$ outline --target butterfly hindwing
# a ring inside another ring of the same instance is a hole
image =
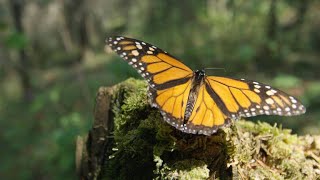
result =
[[[192,80],[190,78],[189,80],[182,84],[177,85],[172,87],[161,90],[157,90],[149,87],[149,98],[153,107],[155,107],[159,109],[166,122],[167,122],[178,129],[183,130],[184,126],[184,120],[185,112],[190,91],[191,87]]]
[[[194,106],[193,111],[192,111],[185,128],[183,131],[186,132],[196,134],[196,133],[201,134],[210,135],[216,132],[218,128],[231,122],[230,119],[221,109],[219,102],[215,101],[210,95],[208,90],[208,86],[204,83],[200,85],[200,86]]]

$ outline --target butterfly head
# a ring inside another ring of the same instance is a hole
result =
[[[194,76],[195,80],[200,81],[204,78],[205,74],[205,70],[195,70],[194,72]]]
[[[205,70],[203,69],[201,70],[195,70],[194,72],[195,76],[201,77],[205,76]]]

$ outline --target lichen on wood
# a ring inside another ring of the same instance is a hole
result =
[[[217,133],[210,136],[188,134],[181,132],[163,121],[162,117],[157,109],[151,107],[148,102],[146,83],[140,80],[129,79],[107,90],[111,92],[109,106],[113,116],[106,117],[106,122],[99,122],[115,128],[105,128],[105,138],[99,137],[105,140],[104,145],[98,146],[104,154],[95,153],[96,158],[94,162],[98,162],[99,174],[90,176],[91,179],[266,179],[315,179],[320,178],[320,136],[299,136],[292,134],[290,130],[263,122],[256,123],[243,120],[238,121],[225,128],[221,128]],[[89,159],[80,161],[82,169],[88,168],[87,162],[93,162],[89,158],[94,156],[85,154],[81,156]],[[85,147],[84,153],[93,152],[90,145],[95,144],[92,138]],[[94,133],[94,128],[101,127],[97,125],[97,117],[101,117],[96,114],[94,126],[89,135]],[[96,109],[101,104],[97,97]],[[98,133],[101,137],[104,133]]]

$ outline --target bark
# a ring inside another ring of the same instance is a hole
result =
[[[164,122],[158,110],[150,107],[147,97],[146,84],[142,81],[130,79],[113,87],[107,88],[100,88],[97,96],[93,126],[89,133],[87,141],[79,141],[77,149],[83,149],[82,153],[77,152],[80,179],[315,179],[320,178],[320,136],[299,136],[292,134],[290,130],[281,128],[265,123],[256,123],[240,120],[228,127],[223,128],[211,136],[195,135],[183,133]],[[110,133],[114,133],[111,139]]]
[[[87,137],[85,138],[78,136],[77,140],[76,157],[76,164],[77,172],[81,180],[82,179],[97,179],[101,173],[101,169],[103,165],[106,153],[108,148],[108,144],[112,143],[114,139],[108,138],[108,134],[113,130],[113,121],[112,123],[113,114],[110,107],[112,98],[112,88],[103,88],[103,87],[99,89],[96,99],[96,103],[94,113],[94,120],[92,128],[89,132]]]

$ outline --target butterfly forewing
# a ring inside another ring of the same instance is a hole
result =
[[[159,48],[148,43],[139,40],[118,36],[107,38],[108,45],[121,57],[125,60],[140,73],[142,77],[146,79],[151,87],[157,89],[163,89],[177,85],[185,82],[192,77],[192,70],[179,61],[174,57],[165,52]]]
[[[299,115],[305,113],[305,107],[295,98],[279,90],[268,85],[263,84],[255,81],[245,80],[244,79],[240,80],[229,78],[224,77],[208,76],[207,81],[211,88],[211,97],[217,101],[222,101],[221,109],[232,119],[239,119],[239,117],[247,117],[259,115],[263,114],[270,115],[277,115],[286,116]]]

